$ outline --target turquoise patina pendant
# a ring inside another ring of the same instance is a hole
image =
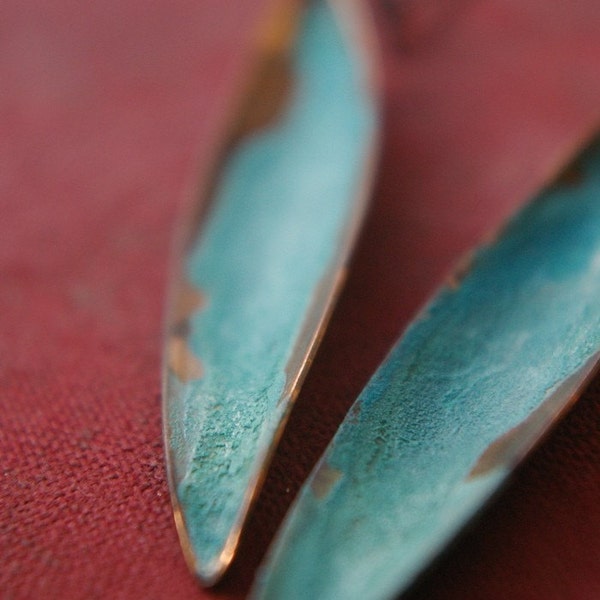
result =
[[[354,4],[317,1],[303,5],[287,1],[277,3],[262,40],[251,95],[243,103],[224,157],[214,175],[204,216],[188,237],[172,290],[165,359],[164,423],[168,468],[177,525],[188,563],[206,585],[216,582],[232,559],[249,507],[262,481],[269,458],[283,426],[333,304],[365,207],[373,164],[377,127],[377,108],[367,76],[368,51],[356,28],[365,24],[353,14]]]
[[[413,322],[357,400],[287,516],[261,572],[252,598],[256,599],[375,600],[394,598],[407,587],[506,479],[508,474],[577,396],[597,367],[600,348],[600,145],[585,154],[573,181],[559,183],[528,205],[489,243],[471,256]]]

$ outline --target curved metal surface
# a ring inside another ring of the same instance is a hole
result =
[[[173,287],[165,356],[164,424],[168,466],[177,526],[188,563],[206,585],[215,583],[231,562],[250,506],[262,482],[271,455],[330,313],[365,207],[373,169],[377,131],[377,105],[367,77],[368,47],[338,19],[352,8],[352,3],[341,3],[339,15],[327,1],[310,2],[302,12],[296,2],[280,2],[262,36],[250,95],[232,128],[228,151],[217,168],[210,191],[210,205],[190,238]]]
[[[496,491],[514,467],[567,409],[597,368],[600,355],[600,146],[596,146],[583,157],[576,177],[564,178],[525,208],[488,245],[481,248],[466,261],[415,320],[361,394],[287,516],[257,581],[253,599],[351,599],[370,600],[392,598],[403,591]]]

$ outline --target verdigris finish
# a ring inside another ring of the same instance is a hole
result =
[[[286,416],[336,288],[365,206],[361,189],[369,173],[376,122],[375,106],[364,86],[358,55],[343,35],[327,2],[312,2],[305,15],[294,57],[295,67],[293,85],[286,113],[266,129],[247,136],[227,159],[211,201],[213,205],[199,237],[187,255],[174,311],[177,317],[168,342],[165,421],[176,516],[190,563],[205,583],[214,583],[231,559],[244,520],[276,435]]]
[[[449,281],[406,332],[360,396],[288,515],[257,583],[253,599],[371,600],[392,598],[405,589],[500,485],[516,462],[575,396],[595,368],[600,347],[600,150],[597,146],[583,159],[579,180],[561,184],[543,194],[514,218],[491,245],[481,248],[473,257],[470,267]]]

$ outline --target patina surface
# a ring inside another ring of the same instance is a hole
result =
[[[170,330],[167,358],[167,435],[178,522],[190,564],[205,582],[214,583],[232,558],[245,515],[265,469],[266,461],[297,391],[336,292],[365,205],[364,182],[368,179],[376,124],[374,103],[364,84],[359,56],[344,36],[329,4],[316,1],[307,9],[292,62],[294,79],[286,94],[286,111],[277,106],[278,119],[256,132],[257,123],[264,124],[264,117],[241,126],[244,136],[227,159],[215,185],[212,206],[200,234],[185,258],[181,305],[185,308]]]
[[[421,312],[362,393],[294,505],[264,567],[253,598],[378,599],[391,598],[407,587],[500,485],[516,463],[573,399],[595,370],[600,344],[600,149],[597,145],[581,160],[578,179],[564,179],[526,207],[491,241],[459,266],[459,272]]]

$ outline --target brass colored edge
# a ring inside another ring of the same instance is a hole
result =
[[[568,412],[600,369],[600,352],[597,352],[578,370],[558,385],[547,397],[528,417],[493,441],[479,457],[466,478],[471,479],[479,477],[499,468],[505,468],[512,469],[521,462],[538,443],[547,436],[550,432]]]

